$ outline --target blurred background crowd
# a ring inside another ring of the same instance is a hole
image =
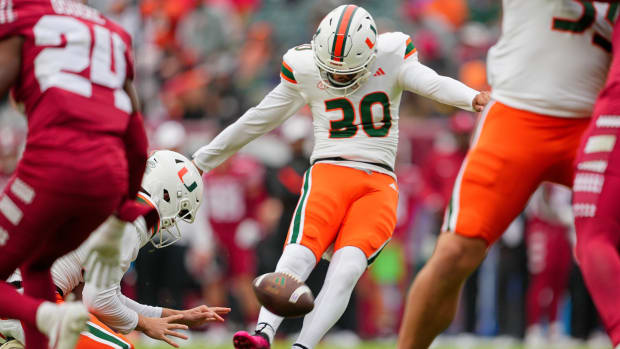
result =
[[[88,3],[117,21],[133,35],[137,74],[136,79],[152,149],[173,149],[189,156],[257,102],[278,83],[282,55],[291,47],[309,42],[320,19],[330,10],[344,2],[335,0],[92,0]],[[233,312],[225,325],[213,326],[202,334],[212,342],[231,340],[230,331],[251,327],[258,314],[258,305],[251,291],[251,282],[256,275],[273,270],[279,257],[312,148],[312,120],[308,109],[303,109],[279,128],[249,145],[241,153],[206,175],[206,195],[199,220],[193,226],[183,226],[184,240],[160,251],[147,244],[124,282],[124,293],[143,303],[180,308],[198,303],[233,307]],[[465,341],[469,334],[480,336],[504,336],[535,346],[549,339],[562,343],[602,339],[596,313],[574,261],[572,247],[574,243],[569,190],[550,186],[541,187],[523,214],[512,225],[501,241],[490,250],[486,261],[467,284],[458,317],[448,332]],[[474,114],[453,109],[412,94],[404,94],[400,111],[400,143],[396,169],[401,189],[397,228],[393,239],[359,283],[348,310],[328,339],[351,345],[361,339],[391,339],[398,330],[405,294],[414,276],[432,252],[445,207],[477,120]],[[423,63],[478,90],[488,89],[485,73],[485,54],[500,34],[501,1],[494,0],[356,0],[373,15],[381,32],[400,31],[410,34]],[[14,170],[26,133],[25,120],[5,100],[0,106],[0,187]],[[323,260],[307,282],[317,295],[327,267]],[[281,332],[285,335],[297,332],[302,322],[288,319]]]

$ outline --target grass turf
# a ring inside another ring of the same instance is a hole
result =
[[[355,347],[344,348],[322,345],[317,348],[319,349],[391,349],[395,349],[395,343],[379,343],[367,342]],[[185,346],[179,343],[181,349],[228,349],[232,348],[232,344],[230,345],[214,346],[194,344]],[[136,349],[171,349],[172,347],[167,345],[147,346],[136,345]],[[290,343],[281,341],[275,344],[272,348],[275,349],[291,349]],[[496,345],[488,344],[472,347],[470,349],[494,349],[498,348]],[[432,348],[434,349],[459,349],[459,346],[453,346],[447,345],[445,346],[438,346]],[[502,346],[501,349],[523,349],[523,345],[515,345],[513,346]],[[571,349],[589,349],[585,347],[571,347]]]

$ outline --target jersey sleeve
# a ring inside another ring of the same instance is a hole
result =
[[[423,96],[444,104],[451,105],[469,111],[474,111],[472,104],[474,98],[479,92],[471,88],[457,80],[437,74],[435,71],[419,62],[417,58],[411,58],[404,64],[401,67],[399,74],[399,83],[403,89]]]
[[[417,50],[410,37],[408,36],[405,43],[404,60],[407,61],[410,59],[415,60],[417,60],[418,57]]]
[[[211,141],[208,145],[204,146],[194,153],[193,157],[197,166],[204,171],[208,171],[218,166],[252,140],[272,130],[281,124],[300,109],[305,103],[304,98],[291,82],[281,82],[256,106],[250,109],[234,123],[225,129]]]
[[[86,283],[82,292],[82,300],[92,314],[98,317],[100,320],[113,329],[124,334],[128,333],[135,329],[138,323],[138,313],[125,305],[124,300],[120,291],[120,284],[107,289],[101,289],[90,283]]]
[[[283,59],[282,64],[280,75],[282,82],[290,84],[297,85],[297,80],[296,80],[293,68]]]
[[[281,82],[286,85],[293,87],[297,89],[301,89],[302,81],[299,80],[301,76],[303,81],[303,75],[308,73],[307,68],[308,62],[312,60],[312,55],[308,55],[311,50],[311,46],[308,44],[303,44],[290,49],[283,55],[281,68],[280,72]]]

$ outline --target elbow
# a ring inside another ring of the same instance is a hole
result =
[[[88,311],[96,315],[102,310],[103,306],[102,307],[101,297],[98,297],[99,293],[95,288],[86,285],[83,290],[82,295],[82,300],[83,304],[87,307]]]
[[[123,334],[128,334],[133,330],[137,324],[137,313],[135,316],[130,316],[122,311],[118,305],[118,301],[113,291],[100,291],[93,287],[84,286],[82,297],[82,300],[89,312],[95,316],[106,325],[113,329],[113,330]]]

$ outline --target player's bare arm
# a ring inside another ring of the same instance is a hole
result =
[[[21,64],[21,51],[23,42],[23,38],[20,36],[13,36],[0,41],[0,97],[4,97],[8,92],[10,88],[15,82],[19,75]]]
[[[132,80],[128,80],[125,82],[124,89],[125,91],[129,97],[131,101],[133,111],[136,112],[140,111],[141,109],[138,95]]]

